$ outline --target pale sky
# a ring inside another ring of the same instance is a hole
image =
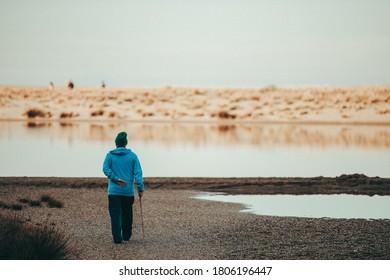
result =
[[[218,0],[162,0],[146,1],[116,0],[112,1],[86,0],[74,1],[46,0],[0,0],[0,85],[46,85],[52,80],[56,86],[64,86],[69,78],[78,86],[99,86],[104,79],[108,86],[263,86],[269,85],[284,86],[324,85],[331,86],[390,85],[390,1],[386,0]]]

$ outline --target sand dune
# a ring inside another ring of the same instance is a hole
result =
[[[63,88],[56,89],[3,87],[0,91],[0,120],[46,119],[51,120],[92,120],[165,121],[221,121],[288,122],[331,122],[354,123],[390,123],[390,87],[335,88],[287,88],[277,87],[255,88],[185,88],[175,87],[153,88],[114,88],[110,89],[80,88],[71,90]]]

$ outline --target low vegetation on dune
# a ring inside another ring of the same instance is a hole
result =
[[[89,120],[93,119],[106,120],[110,119],[131,120],[151,120],[155,121],[166,120],[172,121],[181,120],[187,120],[218,121],[223,120],[238,121],[321,122],[360,122],[389,123],[390,110],[387,105],[390,100],[390,87],[336,87],[332,88],[324,87],[278,87],[274,86],[253,88],[212,88],[168,87],[160,88],[113,88],[109,89],[79,88],[72,91],[58,88],[54,91],[49,89],[15,88],[0,88],[0,105],[8,108],[0,115],[2,119],[55,120]]]
[[[49,112],[46,112],[42,110],[35,108],[33,108],[26,111],[25,114],[28,118],[34,118],[39,117],[41,118],[50,117],[53,115]]]

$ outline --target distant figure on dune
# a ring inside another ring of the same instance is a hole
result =
[[[126,148],[127,142],[127,132],[120,132],[115,139],[116,149],[111,150],[106,156],[103,165],[103,172],[108,178],[108,205],[111,222],[111,225],[113,240],[115,244],[119,244],[130,239],[132,235],[133,213],[134,193],[135,195],[134,183],[135,181],[137,188],[139,197],[141,198],[144,192],[144,188],[141,165],[136,154],[129,149]]]
[[[101,88],[105,88],[106,86],[105,82],[103,80],[101,83]]]
[[[69,80],[68,83],[68,87],[69,89],[73,89],[74,88],[74,84],[72,80]]]
[[[51,83],[50,81],[48,89],[49,88],[50,89],[54,89],[54,85],[52,81]]]

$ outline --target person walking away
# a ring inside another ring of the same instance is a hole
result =
[[[135,195],[134,182],[135,181],[139,197],[143,196],[144,188],[142,173],[142,169],[137,155],[129,149],[125,148],[128,142],[126,132],[120,132],[115,139],[116,148],[107,153],[103,165],[103,172],[108,178],[108,204],[113,240],[115,244],[119,244],[130,239],[132,235],[133,213],[134,193]]]

